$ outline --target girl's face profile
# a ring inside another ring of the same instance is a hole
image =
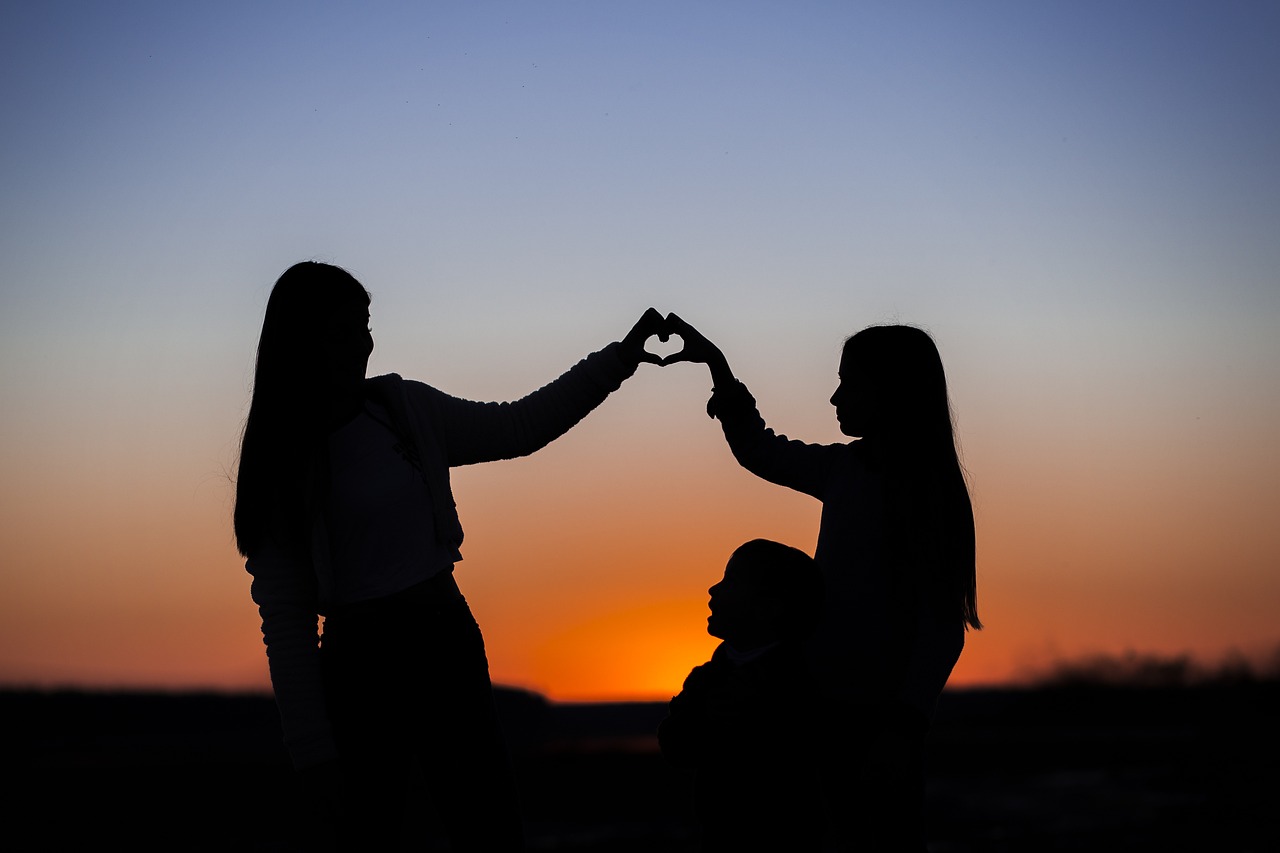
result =
[[[830,400],[836,411],[836,415],[842,434],[853,438],[866,437],[874,419],[874,403],[871,389],[864,370],[846,350],[842,356],[839,368],[839,379],[837,387]]]

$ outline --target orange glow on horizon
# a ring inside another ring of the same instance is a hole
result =
[[[707,588],[718,580],[732,550],[752,537],[772,538],[813,553],[821,507],[815,500],[757,479],[737,466],[705,412],[705,378],[638,378],[565,437],[531,457],[456,470],[453,485],[467,535],[457,576],[484,632],[494,683],[533,690],[553,701],[667,700],[677,692],[688,670],[707,659],[717,642],[706,634]],[[1148,461],[1152,476],[1120,478],[1102,490],[1100,468],[1138,464],[1136,451],[1119,458],[1065,459],[986,437],[993,427],[966,443],[975,489],[979,552],[978,609],[988,629],[970,633],[950,684],[954,687],[1018,684],[1057,665],[1098,655],[1187,655],[1208,666],[1234,651],[1259,661],[1276,646],[1273,612],[1280,595],[1280,576],[1273,572],[1277,535],[1259,521],[1275,487],[1259,476],[1214,480],[1208,461],[1194,462],[1201,491],[1180,490],[1167,469]],[[158,447],[153,468],[106,454],[15,465],[12,474],[32,486],[0,498],[6,516],[6,574],[0,604],[0,684],[96,688],[268,690],[267,664],[246,574],[232,542],[230,479],[212,462],[184,475],[165,474]],[[795,434],[822,440],[830,412],[819,394],[812,408],[822,419]],[[76,480],[87,465],[101,475],[93,484]]]
[[[547,684],[543,692],[556,700],[580,702],[631,700],[638,701],[665,700],[677,693],[690,669],[706,661],[719,641],[705,633],[706,600],[669,600],[619,608],[566,627],[537,645],[531,667],[534,685]]]

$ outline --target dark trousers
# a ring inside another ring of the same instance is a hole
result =
[[[340,609],[325,620],[321,649],[327,703],[342,766],[343,814],[338,817],[340,847],[345,850],[379,851],[401,849],[410,774],[416,762],[455,851],[522,851],[522,830],[514,780],[496,714],[482,635],[451,575],[443,575],[397,595]]]

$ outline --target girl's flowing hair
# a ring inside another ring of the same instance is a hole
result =
[[[885,475],[890,551],[929,601],[955,617],[968,628],[982,629],[976,606],[976,561],[974,519],[969,492],[957,449],[952,412],[941,358],[933,339],[925,331],[911,326],[887,325],[865,328],[845,341],[842,364],[852,364],[869,386],[874,400],[878,427],[875,435],[863,439],[869,454]]]
[[[289,548],[304,547],[308,519],[312,517],[320,472],[317,463],[325,436],[329,388],[324,355],[326,321],[343,311],[366,310],[370,300],[367,290],[345,269],[318,262],[301,262],[287,269],[276,281],[268,300],[257,352],[251,401],[241,440],[233,525],[239,552],[244,556],[268,543]]]

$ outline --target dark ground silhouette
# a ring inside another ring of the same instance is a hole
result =
[[[1280,836],[1280,751],[1273,736],[1280,706],[1280,681],[1243,679],[1232,683],[1134,687],[1082,682],[1025,690],[948,691],[943,695],[930,745],[929,833],[930,851],[1218,851],[1224,853],[1270,850]],[[4,721],[3,761],[8,791],[0,800],[8,851],[92,849],[292,851],[322,849],[287,823],[302,812],[272,699],[266,696],[0,691],[0,720]],[[690,778],[661,758],[654,735],[667,704],[559,705],[519,691],[499,691],[500,712],[510,733],[532,851],[696,851]],[[422,849],[445,849],[428,806],[419,805],[410,831],[429,841]]]

